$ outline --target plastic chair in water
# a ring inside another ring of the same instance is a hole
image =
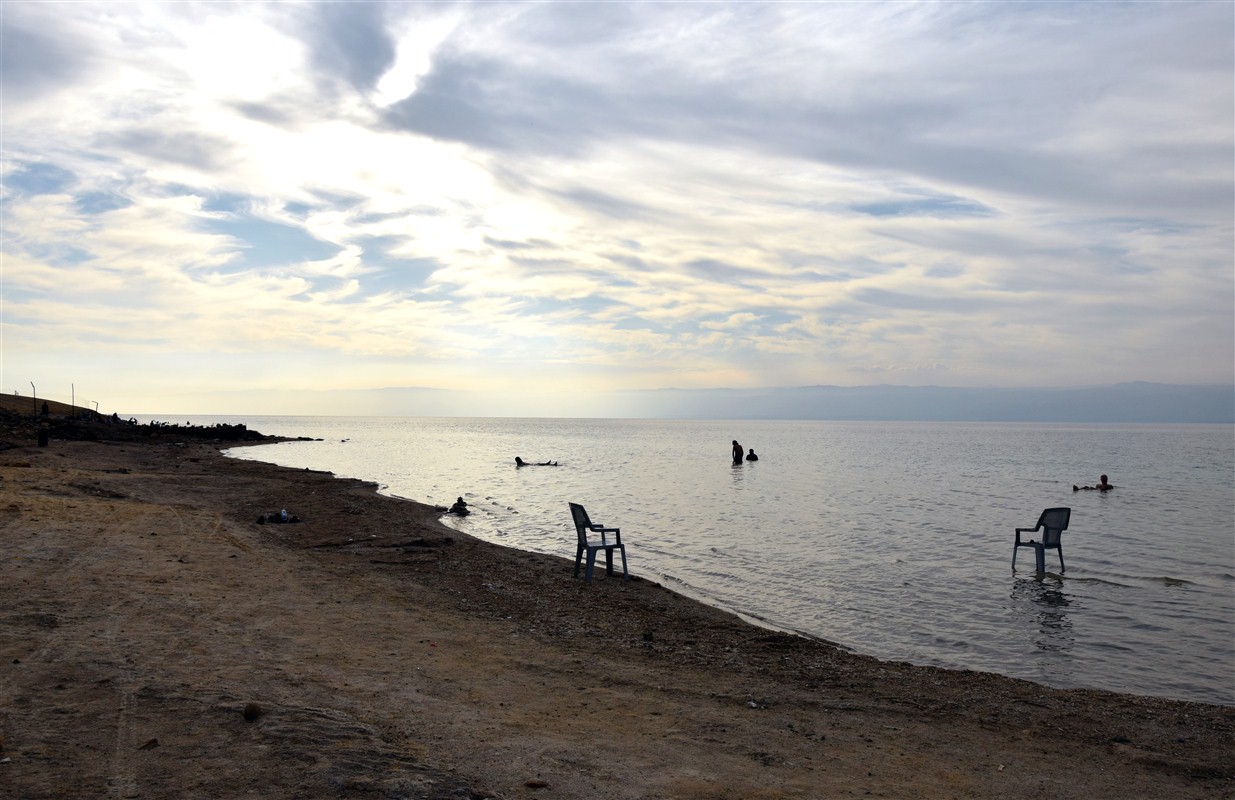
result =
[[[1015,528],[1016,536],[1012,565],[1012,569],[1015,570],[1016,556],[1020,547],[1033,547],[1035,551],[1037,573],[1045,573],[1045,550],[1052,549],[1058,551],[1061,567],[1061,573],[1066,570],[1061,550],[1061,534],[1068,526],[1070,518],[1070,507],[1045,508],[1034,528]],[[1021,533],[1032,533],[1042,530],[1041,541],[1028,540],[1022,541]]]
[[[591,584],[597,551],[604,550],[606,559],[606,575],[613,575],[613,550],[621,550],[624,581],[629,579],[625,547],[621,540],[620,529],[607,527],[592,523],[584,507],[575,503],[568,503],[577,532],[578,540],[574,577],[578,576],[580,565],[586,552],[585,582]],[[599,542],[593,538],[589,534],[600,534]],[[613,540],[609,541],[608,534],[613,534]]]

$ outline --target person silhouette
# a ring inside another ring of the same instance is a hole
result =
[[[752,448],[751,448],[745,458],[747,462],[748,461],[758,461],[759,458]]]
[[[1103,492],[1108,491],[1116,487],[1109,483],[1107,475],[1103,474],[1100,477],[1098,484],[1094,486],[1084,486],[1084,487],[1073,485],[1073,491],[1088,490],[1097,490]]]
[[[732,459],[734,464],[741,464],[743,461],[744,450],[736,439],[732,441]]]

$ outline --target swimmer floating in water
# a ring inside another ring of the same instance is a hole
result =
[[[459,516],[467,516],[471,511],[467,508],[467,504],[462,497],[458,497],[456,502],[450,507],[450,512]]]
[[[1083,486],[1073,485],[1073,491],[1090,490],[1096,490],[1105,492],[1115,488],[1113,485],[1108,482],[1108,476],[1104,474],[1100,476],[1100,480],[1096,486]]]
[[[521,457],[515,456],[516,467],[533,466],[558,466],[559,464],[554,461],[550,461],[535,463],[524,462]]]

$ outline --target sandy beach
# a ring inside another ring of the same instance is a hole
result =
[[[599,576],[591,586],[572,578],[573,542],[563,542],[561,557],[525,553],[475,540],[441,525],[435,508],[377,495],[374,485],[221,456],[219,444],[167,435],[124,441],[51,439],[45,448],[20,431],[18,444],[0,452],[0,588],[0,796],[8,798],[722,798],[763,800],[860,796],[934,798],[1235,798],[1235,708],[1084,690],[1058,690],[994,675],[882,662],[820,642],[762,629],[645,580]],[[257,524],[258,517],[284,508],[301,519],[296,524]],[[630,537],[632,567],[637,574],[637,538]]]

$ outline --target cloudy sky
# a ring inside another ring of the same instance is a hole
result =
[[[1121,382],[1230,383],[1235,379],[1235,267],[1233,261],[1235,6],[1231,2],[697,3],[68,3],[2,2],[3,390],[98,402],[102,410],[268,413],[320,412],[321,391],[422,387],[485,399],[465,409],[488,414],[587,413],[610,390],[817,385],[1081,386]]]

